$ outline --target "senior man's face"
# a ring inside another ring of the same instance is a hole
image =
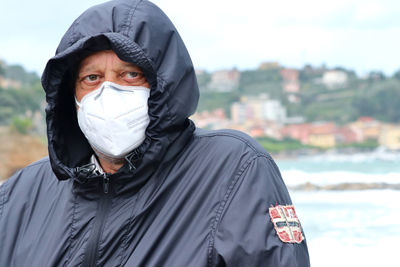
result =
[[[79,65],[78,76],[75,85],[75,97],[80,102],[83,97],[90,92],[96,89],[105,81],[109,81],[120,85],[131,86],[141,86],[149,88],[149,85],[141,69],[137,65],[120,60],[113,50],[104,50],[95,53],[85,58]]]

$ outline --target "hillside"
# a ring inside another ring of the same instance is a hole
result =
[[[40,129],[35,129],[39,132],[43,132],[44,125],[38,122],[43,119],[45,102],[45,95],[41,85],[39,76],[33,72],[27,72],[21,65],[8,65],[0,60],[0,126],[6,126],[11,124],[15,118],[29,119],[36,128],[42,128]]]
[[[315,67],[307,65],[300,69],[289,69],[281,66],[270,69],[258,69],[242,71],[235,76],[236,80],[231,78],[233,70],[220,71],[216,73],[198,72],[198,80],[201,93],[198,111],[210,110],[222,107],[229,116],[232,102],[237,102],[243,96],[258,96],[265,93],[272,99],[278,100],[286,107],[288,117],[302,116],[306,122],[321,121],[331,121],[339,124],[343,124],[353,121],[357,118],[365,116],[372,117],[384,122],[400,123],[400,110],[397,103],[400,98],[400,70],[391,76],[386,76],[380,72],[371,72],[367,75],[362,77],[357,76],[353,71],[342,68],[328,69],[324,67]],[[237,83],[228,90],[215,89],[215,85],[222,84],[224,79],[227,84],[234,82]],[[338,82],[340,78],[344,79],[343,83]]]
[[[27,72],[21,65],[8,65],[0,60],[0,180],[7,178],[19,169],[47,155],[47,147],[44,134],[45,130],[44,115],[44,111],[45,101],[44,92],[41,86],[39,76],[33,72]]]

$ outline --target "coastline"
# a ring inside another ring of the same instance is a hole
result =
[[[376,149],[331,149],[323,152],[314,150],[305,150],[289,153],[282,153],[277,155],[273,155],[280,170],[283,178],[289,190],[296,191],[348,191],[355,190],[359,191],[370,190],[400,190],[400,152],[380,147]]]
[[[295,185],[288,185],[288,189],[292,191],[351,191],[358,190],[356,191],[363,190],[383,190],[387,189],[396,190],[400,190],[400,183],[396,184],[384,183],[343,183],[324,185],[319,185],[308,182],[303,184]]]
[[[392,154],[400,154],[400,150],[391,150],[381,146],[374,148],[368,148],[346,147],[342,148],[340,147],[336,147],[328,149],[312,148],[306,148],[295,150],[284,150],[277,152],[270,152],[267,150],[272,156],[276,160],[289,160],[301,158],[305,157],[324,156],[340,155],[341,156],[351,156],[357,154],[371,154],[375,155]]]

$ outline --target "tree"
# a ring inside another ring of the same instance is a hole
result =
[[[369,80],[376,81],[380,81],[386,79],[386,78],[385,74],[381,71],[371,71],[368,76]]]
[[[396,123],[400,122],[400,110],[398,107],[398,99],[400,99],[400,88],[398,83],[381,82],[378,85],[369,87],[367,91],[368,93],[358,95],[353,101],[353,105],[358,112],[359,116],[370,116],[386,122],[392,122]]]
[[[34,72],[28,72],[20,65],[12,65],[8,66],[4,66],[4,76],[9,79],[21,82],[23,84],[27,84],[31,85],[37,82],[39,79],[38,75]]]
[[[1,60],[0,62],[0,76],[4,76],[5,73],[4,64]]]
[[[210,82],[211,80],[211,75],[207,72],[205,71],[201,73],[196,75],[197,77],[198,87],[199,85],[200,90],[201,90],[205,89]]]
[[[13,117],[12,122],[12,127],[18,132],[22,134],[28,134],[30,130],[31,131],[33,127],[33,123],[31,119],[27,118],[19,117]]]
[[[399,70],[395,72],[393,76],[395,79],[400,80],[400,68]]]

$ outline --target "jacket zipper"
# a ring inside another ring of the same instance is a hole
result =
[[[85,255],[82,266],[88,267],[92,267],[96,266],[96,264],[98,257],[98,250],[100,239],[102,233],[105,220],[111,205],[111,201],[112,195],[109,191],[110,187],[110,179],[108,175],[104,172],[102,182],[102,188],[103,190],[99,193],[101,194],[98,205],[95,219],[94,223],[88,243]]]

